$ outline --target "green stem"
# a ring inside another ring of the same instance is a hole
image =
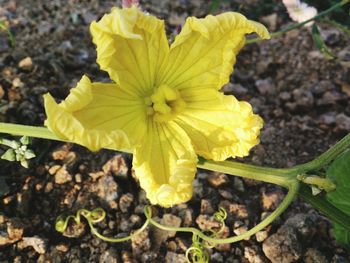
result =
[[[272,33],[270,34],[271,38],[275,38],[280,36],[285,33],[290,31],[301,27],[310,22],[318,19],[330,13],[336,9],[350,2],[350,0],[344,0],[334,5],[328,9],[321,12],[317,15],[314,17],[307,20],[303,22],[294,24],[283,29],[277,32]],[[262,41],[264,39],[258,38],[251,38],[253,39],[249,39],[245,42],[248,44]]]
[[[271,168],[267,167],[263,167],[241,163],[233,161],[223,161],[219,162],[210,160],[206,160],[200,157],[197,166],[200,168],[215,171],[246,178],[262,181],[264,182],[276,184],[287,188],[290,184],[290,182],[295,181],[296,177],[296,171],[294,168],[286,169]]]
[[[40,127],[25,125],[6,123],[4,123],[0,122],[0,133],[5,133],[20,136],[26,136],[30,137],[46,139],[60,141],[65,141],[57,136],[46,128],[44,127]]]
[[[298,170],[299,174],[314,170],[317,170],[323,167],[324,167],[332,161],[343,152],[350,147],[350,133],[347,135],[332,147],[315,159],[307,163],[300,165],[295,166],[294,169]]]
[[[311,191],[309,187],[305,185],[301,185],[301,186],[298,193],[302,198],[325,215],[331,220],[336,223],[342,226],[348,231],[350,232],[350,221],[349,216],[340,210],[338,209],[330,203],[323,197],[318,195],[316,196],[312,195]]]
[[[90,220],[87,220],[92,233],[99,238],[107,242],[116,243],[128,241],[132,239],[134,237],[138,235],[146,229],[150,222],[150,221],[148,218],[141,228],[137,229],[134,233],[128,236],[120,238],[116,238],[106,237],[99,233],[95,228]]]
[[[0,22],[0,29],[5,30],[7,32],[9,40],[10,40],[11,47],[14,47],[15,45],[15,41],[14,37],[11,32],[8,28],[4,23]]]
[[[284,187],[288,186],[290,181],[296,177],[295,169],[279,169],[262,167],[240,163],[232,161],[216,162],[200,158],[197,167],[205,169],[212,170],[229,174],[261,181],[275,184],[280,185]],[[39,138],[61,141],[67,141],[60,138],[46,128],[44,127],[39,127],[15,124],[4,123],[0,123],[0,132],[2,133]],[[132,153],[130,149],[129,151],[123,149],[124,152]]]
[[[237,242],[245,239],[253,235],[263,229],[277,218],[291,203],[298,192],[299,186],[299,182],[295,182],[290,184],[288,193],[282,202],[274,212],[273,212],[266,218],[257,225],[246,232],[238,236],[231,237],[222,239],[217,239],[212,237],[208,237],[199,230],[195,228],[189,227],[188,228],[182,227],[177,227],[165,226],[157,222],[153,219],[146,215],[149,220],[151,224],[162,230],[180,232],[190,232],[199,237],[203,240],[213,244],[224,244]]]

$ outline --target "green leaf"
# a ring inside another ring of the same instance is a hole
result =
[[[333,226],[334,234],[338,242],[343,245],[346,249],[350,251],[350,232],[345,230],[341,225],[334,223]]]
[[[22,165],[24,168],[28,168],[28,161],[23,158],[23,159],[20,160],[21,167]]]
[[[327,200],[350,217],[350,151],[348,150],[337,158],[332,163],[326,172],[326,177],[331,180],[336,184],[336,190],[332,192],[328,192],[326,196]],[[346,231],[343,227],[338,224],[334,224],[334,233],[336,238],[339,243],[350,249],[350,231]]]
[[[20,138],[20,142],[24,145],[28,145],[30,142],[30,138],[26,136],[24,136]]]
[[[35,154],[32,150],[29,149],[27,150],[26,150],[24,154],[24,158],[28,160],[29,159],[31,159],[37,156]]]
[[[2,159],[9,161],[15,161],[16,159],[16,155],[14,150],[10,148],[11,149],[9,149],[1,156],[1,160]]]
[[[320,33],[316,24],[313,24],[312,31],[312,37],[317,48],[324,54],[327,59],[331,59],[335,58],[335,56],[329,48],[328,48],[320,34]]]

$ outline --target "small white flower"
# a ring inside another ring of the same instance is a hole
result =
[[[301,2],[298,0],[283,0],[283,2],[286,8],[291,19],[299,23],[303,22],[317,15],[317,10],[315,7],[309,6],[305,3]],[[313,22],[312,20],[311,22],[306,24],[306,26],[310,26],[314,23]]]

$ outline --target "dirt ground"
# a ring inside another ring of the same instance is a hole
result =
[[[144,221],[143,208],[148,202],[132,175],[130,155],[105,150],[93,153],[77,145],[34,139],[32,146],[38,157],[31,161],[29,169],[21,168],[19,164],[2,161],[0,175],[8,186],[0,198],[0,262],[185,262],[184,253],[191,244],[191,235],[167,233],[150,228],[132,241],[118,244],[107,243],[91,235],[87,226],[74,226],[64,236],[54,230],[55,220],[61,214],[74,214],[78,209],[103,207],[107,213],[106,219],[98,225],[99,231],[107,236],[121,236],[141,226]],[[242,161],[272,167],[288,167],[311,160],[350,131],[350,54],[349,37],[337,29],[321,23],[321,34],[338,59],[327,60],[316,48],[312,40],[310,30],[306,28],[289,32],[280,38],[246,46],[239,55],[231,82],[223,88],[224,92],[250,102],[265,121],[260,144]],[[96,55],[88,29],[91,21],[99,18],[120,1],[37,0],[33,1],[15,0],[8,1],[0,0],[0,20],[9,24],[16,41],[15,48],[10,48],[5,32],[0,32],[0,121],[42,126],[45,117],[42,94],[49,92],[57,99],[63,99],[84,73],[98,81],[108,81],[107,73],[100,71],[95,61]],[[218,246],[210,250],[211,262],[251,263],[270,262],[324,262],[341,263],[350,262],[350,255],[339,246],[334,239],[329,221],[301,200],[297,200],[274,223],[248,240],[228,245]],[[196,226],[204,229],[213,223],[211,216],[221,205],[230,213],[227,220],[227,235],[236,235],[255,225],[278,205],[286,193],[279,187],[207,171],[199,170],[194,185],[194,196],[188,203],[168,209],[154,208],[154,215],[166,222],[186,226]],[[210,12],[211,1],[163,0],[141,1],[144,8],[166,21],[168,35],[172,37],[188,15],[203,17]],[[280,1],[275,0],[273,10],[257,12],[258,1],[225,1],[214,13],[239,9],[248,17],[261,20],[273,31],[291,24]]]

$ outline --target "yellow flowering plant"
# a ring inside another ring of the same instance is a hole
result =
[[[48,94],[44,95],[47,118],[45,123],[49,129],[63,139],[78,143],[94,151],[104,148],[117,150],[124,149],[131,150],[134,156],[133,163],[135,174],[151,203],[167,207],[188,201],[192,195],[192,182],[196,173],[197,154],[207,159],[218,161],[237,156],[242,157],[248,155],[250,149],[259,142],[258,135],[264,121],[257,115],[253,114],[251,106],[246,102],[240,102],[233,96],[226,96],[219,92],[220,88],[228,82],[237,54],[244,44],[246,34],[255,32],[262,38],[269,38],[269,34],[263,25],[247,19],[241,14],[230,12],[215,16],[210,15],[203,19],[188,18],[182,30],[170,47],[166,36],[163,21],[141,11],[135,5],[128,8],[113,8],[112,12],[103,16],[100,21],[92,23],[90,27],[93,40],[97,47],[97,61],[102,70],[107,71],[114,83],[93,83],[85,75],[64,101],[59,104]]]
[[[197,167],[276,184],[288,189],[287,195],[278,207],[261,222],[241,235],[225,238],[220,237],[225,227],[226,211],[220,208],[213,218],[221,224],[220,229],[208,235],[193,227],[175,227],[163,225],[153,219],[150,206],[145,207],[146,221],[142,227],[129,236],[121,238],[104,237],[93,225],[102,221],[107,214],[100,208],[91,211],[84,209],[78,210],[75,216],[57,217],[56,230],[63,233],[71,220],[80,225],[82,216],[86,219],[93,234],[107,242],[120,242],[130,240],[151,225],[164,230],[193,233],[193,243],[186,253],[187,261],[208,262],[209,258],[206,248],[221,244],[237,242],[253,235],[268,225],[284,211],[298,194],[329,217],[335,225],[338,240],[345,244],[350,231],[350,211],[348,206],[350,183],[348,179],[350,134],[317,158],[307,163],[284,169],[268,168],[224,160],[230,158],[247,156],[251,148],[259,143],[259,132],[263,125],[262,119],[252,111],[252,107],[246,102],[239,101],[232,95],[228,96],[220,92],[221,87],[228,82],[238,53],[245,43],[247,34],[255,33],[262,39],[269,39],[269,34],[264,26],[259,23],[249,20],[239,13],[229,12],[214,16],[210,15],[200,19],[193,17],[188,18],[182,30],[171,45],[167,40],[163,21],[141,11],[135,0],[125,0],[126,8],[115,8],[89,27],[97,50],[97,62],[103,71],[107,71],[113,83],[91,82],[87,76],[83,76],[64,101],[57,103],[50,94],[43,95],[47,118],[45,122],[47,128],[5,123],[0,123],[0,132],[18,135],[78,143],[94,151],[105,148],[132,153],[135,173],[151,204],[168,207],[188,201],[192,195],[192,184]],[[25,136],[20,143],[2,139],[0,143],[11,148],[3,155],[4,159],[21,161],[22,165],[35,156],[27,146],[28,142]],[[312,18],[271,35],[276,36],[304,25]],[[346,0],[317,15],[315,19],[350,1]],[[324,196],[311,194],[324,191]],[[256,42],[261,40],[252,39],[248,42]]]

